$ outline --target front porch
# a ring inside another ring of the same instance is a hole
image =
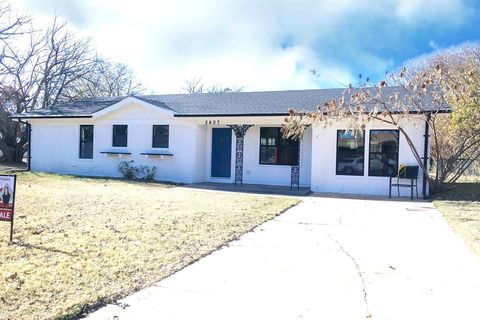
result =
[[[205,121],[205,149],[206,171],[203,177],[197,178],[195,182],[202,182],[238,185],[286,186],[297,189],[304,186],[305,190],[310,188],[311,162],[311,130],[307,129],[305,136],[298,141],[288,142],[282,139],[280,130],[283,118],[275,117],[269,117],[269,119],[236,118],[219,120]],[[277,193],[277,189],[266,193]]]
[[[184,186],[184,187],[197,189],[208,190],[231,192],[251,193],[258,194],[276,195],[297,196],[304,196],[308,195],[312,192],[309,187],[292,188],[287,186],[262,185],[260,184],[250,184],[236,185],[228,183],[202,182],[204,183],[196,183]]]

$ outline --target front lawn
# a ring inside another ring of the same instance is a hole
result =
[[[126,182],[117,180],[80,178],[68,176],[30,173],[18,173],[14,244],[8,245],[9,222],[0,222],[0,319],[34,319],[75,317],[90,307],[119,298],[164,278],[282,212],[297,203],[297,199],[214,192],[189,189],[155,183]]]
[[[434,204],[438,208],[449,223],[455,232],[462,236],[471,249],[480,256],[480,182],[472,179],[467,179],[455,184],[453,189],[446,193],[441,195],[437,195],[434,200]]]

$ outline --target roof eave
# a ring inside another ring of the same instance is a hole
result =
[[[28,116],[12,115],[13,116],[9,116],[9,118],[14,119],[59,119],[78,118],[92,118],[92,115],[48,115],[40,116],[32,115]]]
[[[263,116],[287,116],[290,114],[287,112],[283,113],[255,113],[235,114],[175,114],[174,117],[242,117]]]

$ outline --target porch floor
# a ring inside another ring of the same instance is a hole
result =
[[[252,193],[259,194],[285,195],[292,196],[305,196],[311,193],[310,187],[291,188],[287,186],[257,185],[259,184],[243,184],[243,186],[226,183],[205,182],[203,183],[197,183],[183,186],[185,187],[199,189],[232,192]]]

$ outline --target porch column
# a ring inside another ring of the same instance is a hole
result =
[[[295,185],[299,190],[300,174],[300,145],[301,143],[299,139],[297,158],[297,165],[292,165],[291,168],[291,188],[292,190]]]
[[[238,184],[243,185],[243,158],[244,140],[244,136],[248,129],[254,125],[227,125],[234,131],[236,138],[236,144],[235,167],[235,177],[234,184],[236,185]]]

